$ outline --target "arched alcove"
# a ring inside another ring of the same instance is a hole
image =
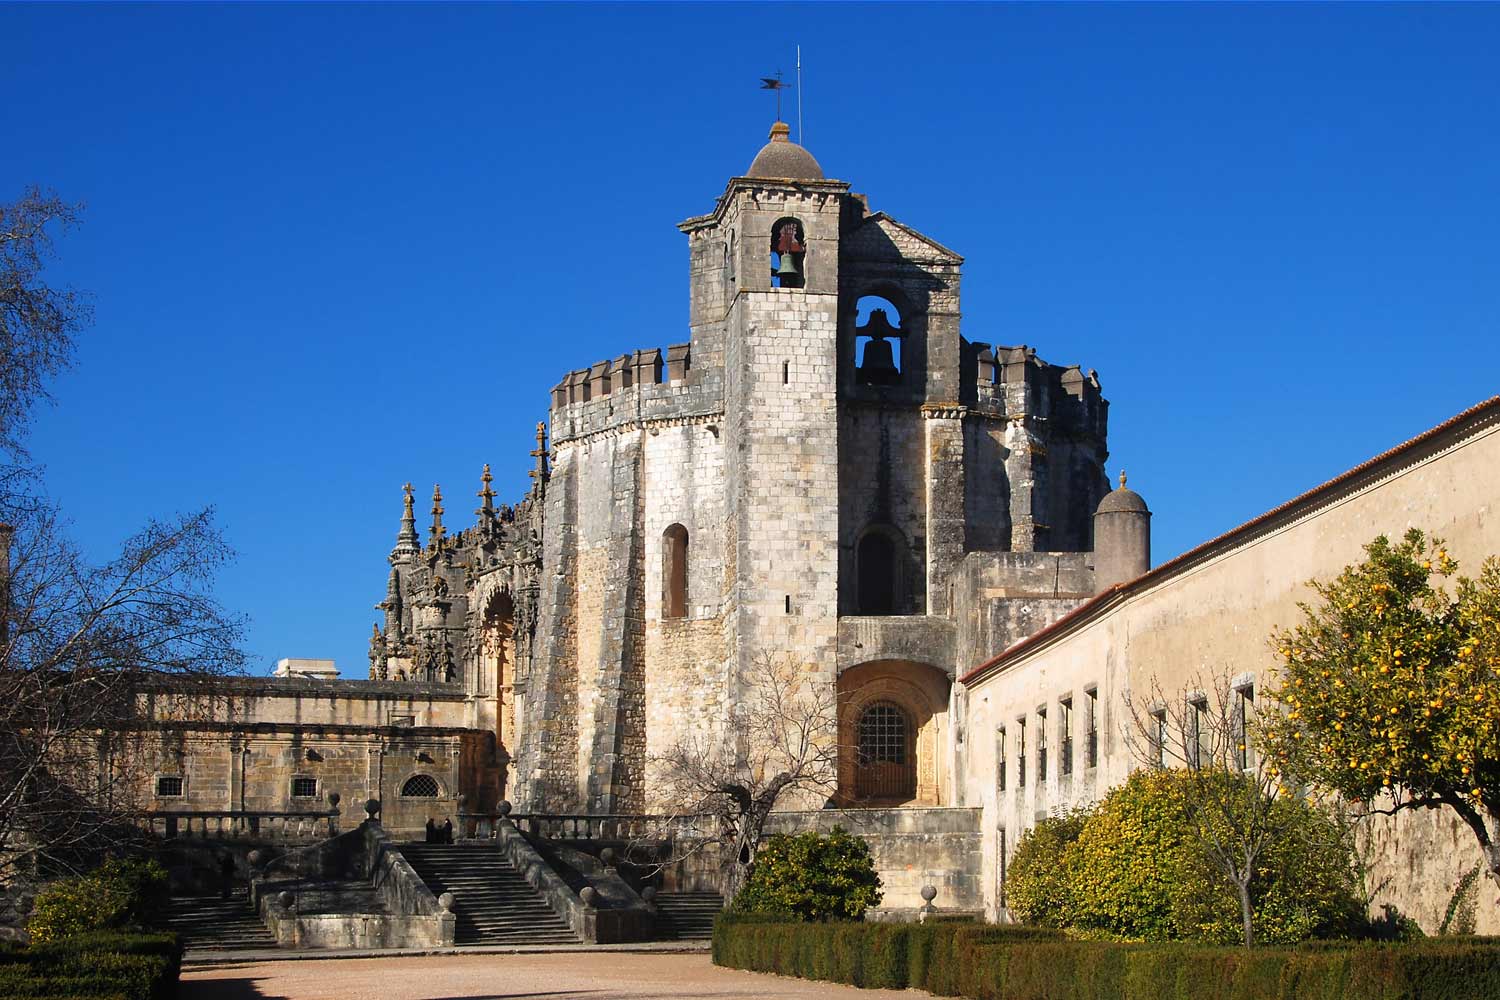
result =
[[[855,551],[856,613],[860,615],[882,616],[908,613],[903,567],[906,560],[906,545],[899,532],[887,525],[875,525],[868,528],[860,537]]]
[[[938,757],[944,742],[950,681],[945,671],[931,665],[907,660],[875,660],[842,670],[837,681],[839,745],[838,802],[849,806],[942,805],[946,768]]]
[[[805,230],[801,221],[792,217],[784,217],[776,221],[771,230],[769,243],[771,278],[772,286],[782,288],[801,288],[806,286],[807,250]]]

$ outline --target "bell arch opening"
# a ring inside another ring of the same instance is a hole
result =
[[[785,217],[776,221],[772,228],[770,236],[770,258],[772,286],[782,288],[803,288],[806,284],[807,250],[804,226],[799,219],[791,217]]]
[[[902,312],[890,299],[874,294],[861,296],[856,303],[855,338],[855,366],[857,383],[864,385],[882,386],[899,385],[902,381],[902,346],[905,333],[902,324]]]

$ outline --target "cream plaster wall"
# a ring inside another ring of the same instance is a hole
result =
[[[1036,818],[1094,799],[1127,776],[1133,763],[1121,736],[1127,692],[1147,692],[1154,679],[1169,693],[1200,686],[1196,678],[1219,676],[1253,679],[1258,691],[1272,682],[1275,664],[1267,638],[1273,628],[1296,624],[1298,601],[1311,597],[1308,579],[1327,579],[1362,556],[1362,546],[1379,533],[1396,536],[1415,526],[1445,538],[1466,572],[1476,572],[1484,555],[1500,552],[1500,432],[1500,416],[1481,414],[1438,439],[1378,463],[1362,480],[1301,505],[1222,551],[1210,551],[1117,600],[1102,599],[1102,613],[1035,646],[970,684],[967,694],[970,763],[965,776],[969,802],[984,805],[984,883],[987,909],[994,916],[1000,899],[999,847],[1002,829],[1008,852]],[[1392,903],[1433,931],[1461,874],[1481,859],[1473,837],[1446,813],[1422,812],[1376,822],[1371,832],[1377,850],[1371,884],[1386,884],[1375,903]],[[1034,781],[1037,707],[1046,706],[1055,755],[1057,702],[1070,692],[1080,706],[1086,685],[1097,685],[1101,712],[1099,766],[1091,772],[1080,767],[1066,780],[1054,765],[1044,785]],[[1500,905],[1493,883],[1481,881],[1480,932],[1500,932]],[[1029,779],[1024,790],[1016,782],[1016,722],[1027,718]],[[1005,791],[997,789],[997,730],[1005,726],[1009,769]]]

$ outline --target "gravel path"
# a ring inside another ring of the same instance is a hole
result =
[[[521,1000],[525,998],[577,998],[581,1000],[656,1000],[660,998],[715,998],[720,999],[805,997],[881,999],[901,997],[910,1000],[925,995],[909,991],[862,990],[852,987],[721,969],[704,954],[629,954],[591,952],[563,954],[465,955],[236,963],[184,969],[179,1000],[478,1000]]]

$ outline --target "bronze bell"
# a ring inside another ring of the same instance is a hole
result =
[[[797,267],[793,254],[789,252],[783,252],[779,254],[779,262],[774,274],[778,277],[784,278],[793,277],[797,277],[800,273]]]

